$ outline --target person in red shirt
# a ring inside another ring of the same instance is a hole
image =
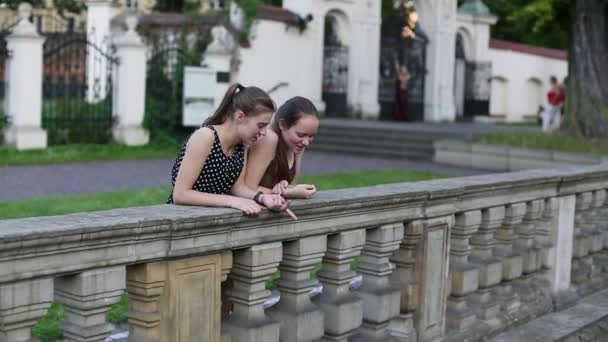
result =
[[[542,116],[542,130],[546,132],[551,131],[559,127],[560,120],[559,113],[560,109],[564,102],[565,96],[565,90],[561,88],[555,76],[551,76],[550,80],[550,84],[551,88],[547,94],[547,102],[548,104],[546,109]]]

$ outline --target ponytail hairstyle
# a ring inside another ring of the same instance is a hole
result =
[[[238,111],[242,111],[247,116],[255,116],[264,112],[270,112],[274,113],[276,110],[276,106],[274,102],[266,92],[255,86],[245,87],[237,82],[229,87],[220,104],[216,111],[204,121],[203,126],[214,125],[218,125],[222,124],[232,117],[230,116]]]
[[[285,180],[291,183],[293,177],[290,172],[287,155],[289,150],[288,146],[283,137],[280,127],[281,120],[288,129],[297,124],[300,119],[306,115],[313,115],[319,119],[319,114],[317,109],[311,101],[304,97],[296,96],[285,102],[277,111],[271,124],[271,128],[279,136],[277,148],[275,155],[269,166],[270,173],[275,184],[280,181]]]

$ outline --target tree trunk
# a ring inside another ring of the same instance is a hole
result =
[[[571,6],[572,27],[571,31],[569,55],[569,75],[567,92],[566,111],[563,129],[589,138],[608,137],[608,0],[574,0]]]

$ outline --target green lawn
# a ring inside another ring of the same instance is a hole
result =
[[[608,139],[588,140],[562,133],[555,133],[549,134],[541,132],[506,132],[504,133],[492,133],[480,135],[474,138],[475,142],[484,144],[503,145],[526,148],[568,152],[603,154],[608,154]]]
[[[50,164],[76,162],[81,162],[111,160],[142,159],[161,158],[174,158],[178,150],[178,146],[168,146],[150,145],[133,147],[119,144],[101,144],[97,145],[93,144],[68,145],[52,146],[46,149],[22,151],[18,151],[12,148],[0,148],[0,166],[17,165]]]
[[[165,203],[170,192],[170,187],[151,188],[140,190],[130,190],[98,194],[40,198],[17,201],[6,201],[0,202],[0,219],[5,219],[38,216],[58,215],[79,212],[85,212],[128,207],[153,205]],[[301,178],[301,183],[314,183],[319,190],[339,189],[400,182],[408,182],[449,177],[448,175],[428,172],[405,170],[370,170],[368,171],[357,171],[320,175],[306,176]]]

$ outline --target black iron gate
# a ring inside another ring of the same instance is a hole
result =
[[[74,21],[52,16],[37,17],[39,31],[46,38],[43,49],[43,100],[42,125],[47,131],[49,145],[84,143],[109,143],[112,138],[113,115],[112,110],[112,77],[117,61],[109,44],[105,42],[93,42],[88,39],[85,33],[74,30]]]
[[[336,23],[335,18],[329,15],[326,20],[323,67],[323,74],[322,97],[326,104],[325,114],[330,117],[346,117],[349,113],[347,102],[349,51],[348,47],[343,45],[338,36],[336,30]]]

